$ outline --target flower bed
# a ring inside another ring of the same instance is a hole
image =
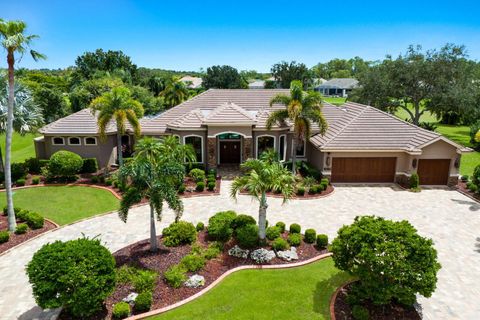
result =
[[[467,182],[461,181],[459,181],[457,185],[457,189],[464,194],[468,195],[471,198],[477,201],[478,202],[480,202],[480,193],[470,190],[467,186]]]

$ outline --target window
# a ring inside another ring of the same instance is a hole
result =
[[[261,154],[265,151],[269,149],[275,149],[275,137],[271,136],[267,136],[266,135],[262,136],[258,136],[257,139],[257,158],[259,158]]]
[[[279,139],[279,153],[280,161],[285,161],[286,159],[286,135],[281,135]]]
[[[62,137],[56,137],[52,138],[53,145],[62,145],[66,144],[64,142],[64,138]]]
[[[304,140],[303,142],[299,141],[296,146],[296,156],[299,157],[305,157],[306,141]]]
[[[240,139],[241,136],[239,134],[233,133],[226,133],[218,135],[218,138],[221,140],[236,140]]]
[[[200,136],[188,136],[184,137],[184,144],[192,145],[193,148],[195,152],[197,161],[198,163],[202,163],[203,161],[203,138]]]
[[[71,145],[79,145],[81,144],[80,139],[81,138],[75,137],[69,137],[68,140],[68,144]]]
[[[84,140],[84,144],[87,145],[97,145],[97,141],[96,137],[86,137]]]

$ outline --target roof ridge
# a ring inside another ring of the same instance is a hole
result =
[[[218,115],[220,113],[228,108],[232,108],[243,115],[244,116],[253,121],[255,121],[254,117],[247,113],[247,111],[233,102],[229,101],[224,103],[219,107],[218,107],[210,114],[203,120],[207,121]]]
[[[86,108],[80,109],[79,111],[75,112],[64,117],[58,119],[45,125],[39,129],[39,132],[41,132],[45,129],[47,129],[62,121],[66,119],[74,116],[80,113],[88,113],[92,114],[93,117],[97,117],[95,116],[97,115],[92,112],[94,110],[89,110],[90,108],[88,107]]]

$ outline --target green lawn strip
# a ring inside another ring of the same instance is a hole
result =
[[[346,102],[346,98],[338,97],[324,97],[322,98],[325,102],[336,105],[340,105]]]
[[[12,139],[12,162],[22,162],[26,159],[33,157],[35,157],[35,152],[33,139],[39,135],[35,134],[27,134],[23,136],[15,132]],[[5,157],[5,134],[0,134],[0,145],[2,152],[3,157]]]
[[[335,290],[350,278],[347,274],[336,269],[331,258],[328,258],[305,266],[288,269],[252,270],[239,271],[229,276],[218,285],[203,296],[183,306],[163,314],[149,318],[161,320],[168,319],[257,319],[329,319],[329,302]]]
[[[37,212],[47,218],[52,220],[60,225],[64,225],[89,217],[118,209],[118,199],[112,195],[109,191],[96,188],[77,186],[50,186],[43,187],[20,189],[14,191],[14,206]],[[0,198],[0,207],[3,208],[7,202],[4,191]]]

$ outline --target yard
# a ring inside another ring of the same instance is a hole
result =
[[[15,132],[13,135],[12,150],[12,162],[22,162],[26,159],[33,157],[35,157],[35,152],[33,140],[37,135],[29,133],[23,136]],[[2,156],[5,157],[5,134],[0,134],[0,145],[2,152]]]
[[[55,222],[60,225],[64,225],[99,214],[115,210],[118,208],[118,200],[109,191],[101,189],[79,186],[48,186],[46,187],[40,187],[15,190],[13,198],[15,206],[24,209],[34,211]],[[5,193],[0,193],[0,207],[3,208],[6,203]]]
[[[229,276],[217,286],[203,296],[179,308],[158,316],[149,318],[158,320],[173,319],[303,319],[329,319],[329,300],[336,289],[350,278],[347,274],[336,269],[331,258],[328,258],[306,266],[296,268],[276,270],[248,270],[240,271]]]

